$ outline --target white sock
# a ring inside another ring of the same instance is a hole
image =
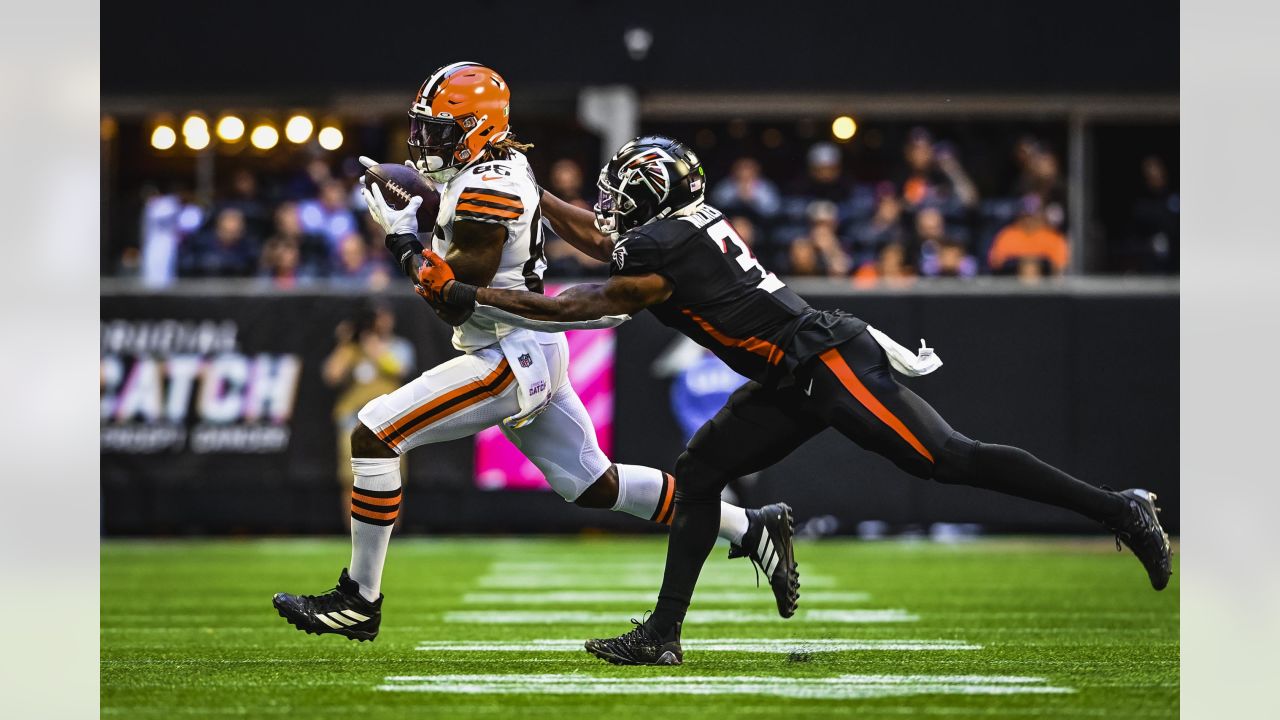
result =
[[[617,463],[618,485],[618,496],[613,510],[627,513],[639,518],[669,525],[674,509],[675,479],[670,475],[652,468]],[[722,501],[719,536],[738,544],[748,528],[745,510]]]
[[[380,583],[391,532],[400,507],[401,492],[400,462],[398,458],[353,458],[351,462],[355,478],[352,497],[351,520],[352,553],[349,571],[350,577],[359,584],[361,596],[372,602],[380,596]]]
[[[743,537],[748,529],[748,519],[744,509],[722,501],[719,531],[719,537],[723,538],[734,544],[740,545]]]

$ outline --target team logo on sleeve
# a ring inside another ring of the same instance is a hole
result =
[[[627,253],[625,245],[625,238],[619,238],[615,242],[612,254],[612,262],[616,269],[620,271],[624,265]]]

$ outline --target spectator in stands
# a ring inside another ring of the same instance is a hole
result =
[[[898,189],[908,209],[912,211],[924,206],[939,207],[948,213],[976,206],[978,199],[978,194],[975,186],[961,165],[954,149],[949,143],[934,143],[932,135],[921,126],[911,129],[903,149],[904,167],[899,173]]]
[[[752,157],[741,157],[734,162],[727,178],[718,183],[711,193],[711,202],[728,215],[740,215],[752,217],[757,223],[769,220],[778,213],[781,205],[781,199],[776,186],[770,181],[762,176],[760,164]]]
[[[1031,183],[1031,160],[1043,151],[1043,147],[1039,139],[1032,135],[1026,134],[1019,137],[1013,148],[1012,159],[1015,172],[1015,180],[1009,192],[1014,195],[1022,195],[1029,191]]]
[[[1020,194],[1032,193],[1038,196],[1042,204],[1045,219],[1052,227],[1061,230],[1065,227],[1066,218],[1065,209],[1065,189],[1057,157],[1046,149],[1040,148],[1029,157],[1024,177],[1025,185]]]
[[[968,254],[962,241],[949,234],[944,217],[938,208],[923,208],[916,214],[915,231],[911,247],[914,251],[920,274],[926,276],[934,276],[971,277],[977,273],[977,260]]]
[[[299,204],[301,221],[304,231],[325,237],[332,251],[337,251],[341,242],[351,233],[358,230],[356,216],[348,203],[349,197],[346,185],[340,180],[330,179],[323,182],[318,199],[304,201]]]
[[[750,216],[746,215],[734,215],[728,217],[729,223],[742,240],[746,246],[754,251],[756,244],[756,227],[754,222]]]
[[[851,234],[852,250],[856,263],[860,265],[872,261],[884,246],[891,243],[906,243],[906,237],[902,222],[902,204],[896,193],[892,183],[884,182],[876,186],[876,201],[874,213],[869,219],[856,225]]]
[[[1132,212],[1131,253],[1136,256],[1138,269],[1150,272],[1177,273],[1179,269],[1179,226],[1180,200],[1178,192],[1171,188],[1165,164],[1160,157],[1148,156],[1142,160],[1143,192],[1135,202]]]
[[[584,192],[583,174],[581,168],[574,160],[567,158],[562,158],[555,161],[550,168],[550,190],[560,199],[581,208],[591,209],[593,203],[587,201]]]
[[[307,269],[303,268],[301,260],[302,255],[300,244],[296,239],[284,237],[273,237],[265,243],[260,261],[261,267],[260,275],[274,287],[282,289],[290,289],[315,279],[315,275]]]
[[[257,176],[251,170],[240,168],[233,173],[229,192],[225,198],[217,204],[218,208],[234,208],[240,211],[244,216],[247,232],[255,237],[262,237],[270,232],[270,215],[268,207],[260,193]]]
[[[147,286],[158,287],[168,286],[176,277],[178,270],[178,257],[182,234],[178,223],[184,199],[177,193],[163,193],[152,184],[143,188],[143,206],[140,243],[140,273],[143,281]]]
[[[849,198],[852,192],[853,183],[843,172],[841,152],[836,145],[826,142],[821,142],[810,147],[807,157],[807,174],[795,183],[791,194],[807,200],[824,200],[838,204]]]
[[[1046,221],[1040,196],[1029,193],[1022,198],[1019,217],[997,234],[990,250],[988,262],[994,272],[1005,274],[1015,274],[1022,279],[1032,279],[1049,274],[1060,275],[1065,271],[1069,256],[1069,248],[1066,238]]]
[[[304,167],[290,178],[287,184],[286,196],[293,199],[301,200],[318,196],[324,184],[335,178],[327,161],[319,156],[308,161]]]
[[[299,253],[299,266],[306,275],[313,277],[328,275],[331,257],[329,246],[324,238],[316,234],[306,232],[302,223],[298,203],[285,201],[278,206],[274,214],[274,232],[268,240],[268,244],[279,241],[287,241],[297,246]]]
[[[857,269],[852,278],[854,284],[858,286],[873,286],[881,282],[891,285],[900,285],[912,282],[916,275],[914,267],[909,264],[909,255],[905,244],[893,242],[882,247],[873,261],[865,263]]]
[[[330,276],[334,284],[378,290],[385,288],[389,284],[390,276],[385,263],[379,262],[371,258],[369,245],[358,232],[351,232],[344,236],[339,243],[336,263]]]
[[[837,234],[837,207],[831,201],[819,200],[811,203],[808,208],[809,226],[807,234],[794,240],[790,249],[791,275],[822,275],[840,277],[847,277],[852,270],[850,258],[846,253]]]
[[[252,277],[258,265],[259,239],[248,234],[243,213],[236,208],[225,208],[219,212],[215,218],[213,227],[186,239],[179,250],[179,272],[182,277]]]

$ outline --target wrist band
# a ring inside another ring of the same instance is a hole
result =
[[[387,235],[385,239],[386,247],[391,253],[397,264],[411,279],[416,280],[416,273],[411,261],[413,257],[420,256],[424,248],[415,234],[407,233]]]
[[[462,309],[471,310],[475,308],[478,288],[475,286],[460,282],[455,279],[448,287],[445,292],[445,301],[448,305]]]

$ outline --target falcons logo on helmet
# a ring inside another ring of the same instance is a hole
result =
[[[620,180],[625,184],[645,184],[660,202],[666,198],[671,185],[666,163],[674,163],[674,159],[664,151],[660,149],[651,149],[629,160],[619,171]]]

